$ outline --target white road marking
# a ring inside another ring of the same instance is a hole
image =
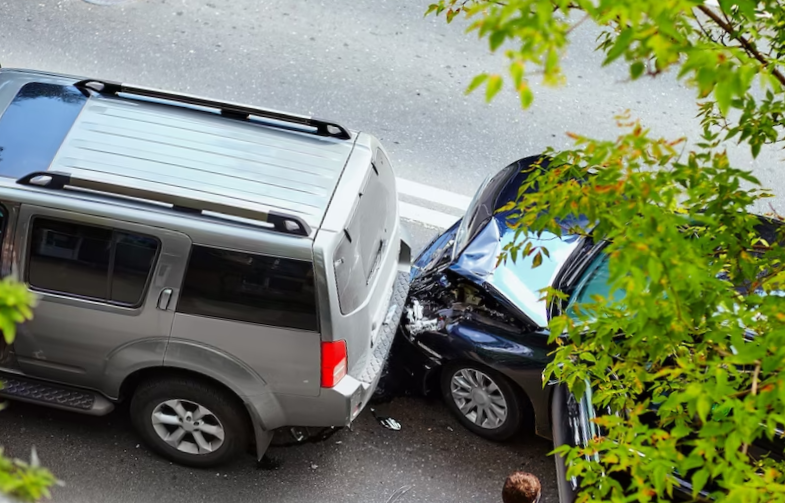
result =
[[[400,178],[396,178],[397,189],[399,193],[425,200],[445,206],[465,211],[468,207],[471,201],[471,197],[453,193],[448,191],[416,182]]]
[[[458,210],[462,213],[466,210],[471,201],[470,197],[448,191],[401,178],[396,178],[396,185],[399,194]],[[451,214],[407,202],[399,201],[400,218],[443,230],[451,227],[460,217],[457,213]]]
[[[427,208],[404,202],[399,202],[400,218],[417,222],[440,229],[446,229],[452,226],[460,217],[448,214]]]

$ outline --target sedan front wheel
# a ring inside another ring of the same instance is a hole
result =
[[[492,370],[466,363],[448,365],[442,372],[441,381],[442,395],[449,409],[466,428],[479,436],[496,441],[506,440],[514,435],[520,428],[522,419],[520,400],[519,396],[505,377]]]

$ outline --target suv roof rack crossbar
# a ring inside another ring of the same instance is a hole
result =
[[[67,173],[47,171],[31,172],[15,181],[21,185],[60,190],[68,186],[100,192],[170,204],[174,209],[200,213],[204,211],[208,211],[272,224],[276,231],[301,236],[309,236],[311,232],[310,227],[301,217],[273,211],[261,211],[191,198],[169,194],[154,190],[136,188],[119,185],[107,182],[84,179],[73,176]]]
[[[118,82],[87,79],[73,84],[84,93],[89,90],[101,94],[117,95],[123,93],[203,107],[218,109],[222,116],[240,120],[247,120],[253,116],[315,128],[314,132],[299,130],[298,131],[314,134],[320,136],[346,140],[351,139],[351,135],[347,129],[339,124],[329,121],[260,108],[251,107],[187,95],[173,93],[160,90],[126,85]],[[276,127],[275,123],[269,125]]]

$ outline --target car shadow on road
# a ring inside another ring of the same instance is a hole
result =
[[[91,417],[20,403],[10,403],[8,409],[0,413],[0,443],[11,456],[26,458],[34,444],[43,463],[65,482],[65,488],[55,488],[53,502],[96,502],[165,500],[169,502],[224,501],[229,497],[236,501],[386,503],[396,491],[403,492],[396,502],[461,502],[498,501],[502,484],[507,474],[518,469],[530,471],[540,477],[545,489],[544,502],[557,503],[553,460],[546,455],[553,447],[549,441],[524,433],[507,443],[488,442],[464,430],[438,400],[406,397],[375,405],[378,414],[395,418],[402,426],[398,432],[379,425],[369,410],[364,411],[350,429],[343,429],[323,442],[287,447],[273,447],[267,452],[278,469],[260,469],[250,454],[220,468],[201,470],[175,465],[149,451],[132,430],[124,406],[105,417]]]

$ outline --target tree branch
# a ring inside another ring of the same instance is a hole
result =
[[[751,392],[752,396],[757,396],[758,379],[761,368],[761,364],[759,361],[756,365],[753,375]],[[749,444],[744,442],[742,451],[744,455],[747,455]]]
[[[579,26],[588,19],[590,18],[589,14],[587,14],[574,24],[568,28],[565,34],[570,34],[573,30]]]
[[[714,40],[711,33],[705,28],[698,17],[695,18],[695,19],[700,29],[707,38],[713,42],[714,42]]]
[[[757,48],[755,44],[736,32],[733,27],[720,17],[708,7],[704,5],[696,7],[729,35],[740,43],[744,50],[751,55],[762,64],[764,68],[769,68],[777,80],[785,87],[785,75],[770,62]]]

